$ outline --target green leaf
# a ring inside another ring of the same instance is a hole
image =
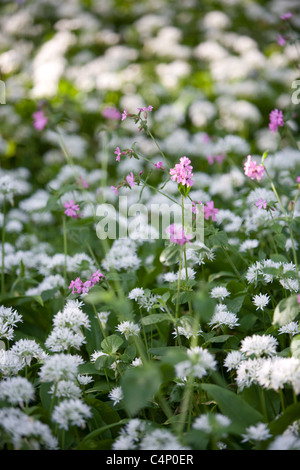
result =
[[[296,318],[299,313],[299,305],[297,301],[297,295],[293,295],[289,297],[281,300],[276,307],[274,311],[273,320],[273,325],[276,324],[282,326],[292,321]]]
[[[221,246],[226,247],[224,246],[228,246],[228,239],[227,235],[225,231],[218,231],[218,232],[210,236],[209,239],[212,244],[217,247]]]
[[[124,340],[118,335],[112,334],[114,335],[109,336],[106,338],[100,343],[104,353],[113,354],[117,352],[124,342]]]
[[[181,246],[177,244],[171,244],[165,248],[162,252],[160,256],[160,262],[165,265],[168,266],[172,265],[177,263],[180,258],[181,252]]]
[[[279,435],[283,433],[287,428],[289,425],[296,421],[300,419],[300,403],[296,403],[289,406],[279,415],[281,416],[277,416],[275,420],[270,423],[269,424],[269,428],[272,435],[273,436]]]
[[[217,404],[223,414],[231,419],[233,428],[236,433],[241,433],[245,431],[246,427],[257,423],[264,420],[263,416],[257,410],[252,407],[238,395],[224,388],[214,384],[202,384],[201,388],[207,392]]]
[[[126,409],[132,415],[136,414],[144,407],[148,405],[150,400],[154,397],[159,390],[162,380],[161,370],[154,364],[148,364],[144,366],[132,369],[128,369],[121,380],[121,385],[124,395],[123,401]]]
[[[151,314],[141,319],[141,323],[145,325],[150,325],[165,321],[170,321],[171,317],[167,314]]]
[[[300,334],[297,335],[293,337],[290,345],[290,349],[292,356],[296,358],[300,358]]]

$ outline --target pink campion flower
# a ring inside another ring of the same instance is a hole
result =
[[[278,110],[277,108],[273,110],[272,110],[269,116],[270,118],[269,129],[270,129],[272,133],[276,133],[277,130],[279,126],[281,127],[284,125],[283,114],[281,110]]]
[[[288,12],[288,13],[281,15],[280,18],[282,20],[286,20],[292,17],[293,16],[291,12]]]
[[[199,201],[192,201],[192,206],[191,210],[196,216],[199,212],[199,211],[196,205],[199,204],[203,204]]]
[[[193,175],[192,171],[193,167],[189,164],[191,163],[190,159],[185,156],[180,158],[180,163],[175,165],[174,169],[170,169],[171,180],[173,181],[177,181],[178,184],[186,185],[187,187],[191,187],[194,183],[195,182],[191,179]]]
[[[214,207],[214,203],[213,201],[209,201],[205,206],[204,204],[204,216],[206,220],[207,220],[211,217],[213,221],[216,221],[216,215],[219,211],[220,210]]]
[[[76,293],[80,294],[82,291],[83,283],[79,277],[78,277],[74,280],[72,280],[69,286],[69,289],[72,289],[72,294]]]
[[[219,154],[217,155],[208,155],[207,158],[209,164],[211,165],[216,161],[218,163],[222,163],[225,158],[225,155],[223,154]]]
[[[267,201],[261,198],[259,198],[256,202],[256,207],[257,205],[258,209],[266,209],[267,205]]]
[[[300,176],[299,176],[296,178],[296,181],[299,185],[300,183]]]
[[[79,177],[78,181],[77,179],[77,184],[81,184],[83,187],[87,189],[89,186],[87,182],[80,176]]]
[[[207,158],[206,156],[209,165],[213,165],[214,161],[214,157],[211,155],[207,155]]]
[[[69,286],[69,289],[72,289],[72,294],[84,294],[88,292],[94,285],[102,279],[105,279],[105,276],[99,271],[101,270],[97,270],[89,279],[84,282],[78,277],[74,281],[72,280]]]
[[[186,235],[184,232],[184,228],[181,226],[179,226],[174,223],[170,225],[170,226],[166,228],[166,232],[171,234],[170,241],[171,243],[180,244],[181,246],[185,244],[186,243],[191,243],[190,240],[192,237],[191,233]]]
[[[147,112],[147,111],[151,112],[153,109],[153,108],[150,104],[150,106],[142,108],[136,108],[140,111],[144,111]]]
[[[164,170],[163,163],[164,162],[157,162],[159,163],[155,163],[154,165],[156,169],[160,169]]]
[[[118,194],[118,189],[115,187],[114,186],[110,186],[110,190],[111,188],[115,194],[118,195],[119,193]]]
[[[253,180],[255,179],[260,180],[262,177],[264,173],[265,169],[263,165],[257,165],[256,161],[251,161],[251,155],[247,155],[247,160],[244,165],[244,171],[245,175],[249,177]]]
[[[100,281],[102,279],[106,277],[99,271],[101,270],[97,270],[96,272],[92,274],[92,278],[90,278],[94,280],[92,281],[95,282],[95,283]]]
[[[34,121],[33,126],[39,131],[43,130],[46,125],[48,121],[47,117],[44,115],[44,111],[42,109],[40,110],[39,110],[34,113],[33,114]]]
[[[127,117],[127,110],[126,107],[121,115],[121,120],[125,120]]]
[[[282,46],[283,47],[286,43],[286,41],[284,37],[280,34],[279,33],[277,40],[278,45]]]
[[[78,204],[75,204],[74,200],[69,200],[69,202],[65,202],[63,206],[67,209],[63,212],[68,216],[69,216],[73,218],[77,218],[78,216],[78,214],[76,214],[80,209]]]
[[[120,162],[120,159],[121,151],[119,147],[116,147],[115,152],[114,150],[114,154],[116,154],[116,161]]]
[[[114,120],[119,120],[121,117],[121,113],[117,108],[113,107],[106,107],[102,112],[102,116],[107,119]]]
[[[133,172],[132,172],[126,176],[126,180],[129,185],[131,188],[135,186],[134,177]]]

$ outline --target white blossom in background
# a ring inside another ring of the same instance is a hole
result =
[[[73,426],[84,428],[86,426],[86,422],[92,415],[90,407],[81,400],[77,398],[69,399],[62,400],[59,404],[55,406],[52,415],[52,420],[57,423],[59,428],[66,430]]]

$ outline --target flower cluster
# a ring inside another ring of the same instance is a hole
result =
[[[193,167],[192,167],[190,159],[185,156],[180,158],[180,163],[176,164],[175,163],[175,167],[170,169],[171,180],[189,188],[193,186],[194,182],[192,179],[193,175],[192,170],[193,172]]]
[[[244,165],[244,171],[245,175],[249,177],[253,180],[256,178],[257,180],[261,180],[264,174],[265,170],[264,166],[262,164],[258,165],[255,161],[252,161],[252,159],[251,155],[247,155],[247,160]]]
[[[78,277],[74,280],[72,280],[69,286],[69,289],[72,289],[72,294],[86,294],[90,289],[91,288],[102,279],[106,278],[105,277],[100,271],[100,270],[95,271],[90,278],[84,282]]]
[[[184,228],[174,223],[170,225],[170,226],[166,228],[166,232],[170,234],[171,235],[170,240],[171,244],[172,243],[178,244],[182,246],[187,243],[191,243],[190,241],[193,235],[189,234],[185,234]]]

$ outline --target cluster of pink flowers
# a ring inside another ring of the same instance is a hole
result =
[[[276,133],[279,126],[281,127],[284,125],[283,114],[281,110],[278,110],[277,108],[273,110],[272,110],[269,116],[270,117],[269,128],[270,129],[272,133]]]
[[[115,151],[114,152],[116,155],[116,161],[120,162],[120,157],[126,155],[132,158],[133,154],[133,150],[131,149],[126,149],[122,151],[121,151],[119,147],[116,147]]]
[[[251,160],[251,155],[247,155],[247,160],[244,165],[244,171],[245,175],[249,177],[253,180],[256,178],[257,180],[261,180],[262,177],[265,171],[265,167],[261,164],[259,165],[258,166],[256,162]]]
[[[192,237],[191,233],[186,235],[184,232],[184,228],[181,226],[179,226],[174,223],[167,227],[166,232],[170,233],[171,237],[170,238],[170,242],[173,243],[180,244],[181,246],[185,244],[186,243],[191,243],[190,240]]]
[[[153,108],[150,104],[148,107],[146,106],[142,108],[137,108],[137,109],[140,114],[142,111],[145,119],[147,118],[147,112],[151,112],[153,109]],[[121,120],[124,120],[128,117],[133,117],[137,119],[135,120],[139,120],[139,116],[135,115],[136,114],[131,114],[127,112],[127,108],[126,107],[121,115]]]
[[[97,270],[88,280],[84,282],[78,277],[74,280],[72,280],[69,286],[69,289],[72,289],[72,294],[84,294],[88,292],[91,287],[92,287],[98,282],[102,279],[106,278],[105,277],[101,272],[100,274],[100,270]]]
[[[156,169],[160,169],[164,170],[163,164],[164,163],[160,161],[160,162],[154,164],[154,165]]]
[[[190,187],[194,184],[194,182],[191,178],[193,177],[192,169],[193,170],[190,159],[185,156],[180,158],[180,163],[175,165],[175,168],[171,169],[170,170],[171,180],[173,181],[177,181],[178,184],[181,184]]]
[[[65,209],[67,209],[63,212],[68,216],[69,216],[73,218],[78,218],[78,214],[75,212],[78,212],[80,209],[78,204],[75,204],[74,200],[69,200],[69,202],[65,202],[64,205]]]

